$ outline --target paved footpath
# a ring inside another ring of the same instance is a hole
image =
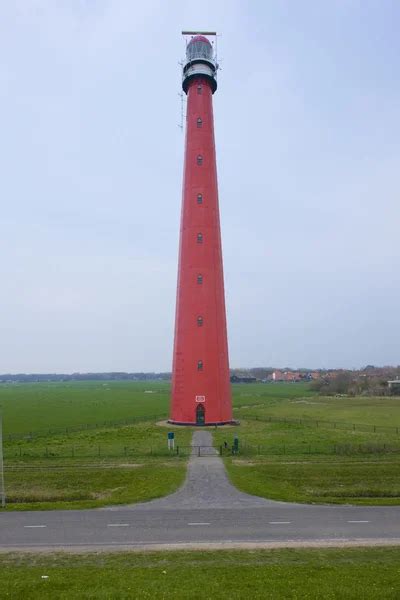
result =
[[[189,461],[186,481],[180,490],[165,498],[135,505],[76,511],[57,511],[7,512],[0,513],[0,551],[21,550],[66,550],[75,551],[155,548],[252,547],[332,545],[376,545],[387,544],[400,545],[400,506],[375,507],[342,505],[307,505],[270,501],[240,492],[230,484],[222,460],[211,446],[211,434],[205,430],[196,430],[193,436],[192,446],[204,446],[200,458],[195,450]]]
[[[229,482],[223,462],[216,450],[212,445],[212,434],[206,430],[199,430],[194,432],[192,440],[193,451],[189,462],[186,480],[182,488],[172,495],[163,498],[138,505],[132,505],[132,509],[136,510],[141,509],[148,510],[161,509],[165,510],[170,509],[239,509],[272,506],[278,503],[240,492]],[[197,452],[197,447],[202,447],[200,458]]]

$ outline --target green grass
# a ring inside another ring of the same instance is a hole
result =
[[[245,492],[277,500],[322,503],[385,504],[400,504],[400,437],[395,428],[400,425],[400,402],[393,398],[321,398],[316,396],[284,397],[271,396],[276,385],[266,386],[271,391],[271,395],[261,396],[260,385],[242,386],[235,394],[243,394],[242,398],[252,398],[247,395],[252,386],[259,399],[256,406],[251,401],[236,408],[235,415],[242,424],[236,429],[218,430],[214,435],[216,445],[221,446],[225,440],[231,447],[234,435],[238,435],[240,443],[240,453],[238,457],[226,456],[225,460],[228,473],[233,484]],[[304,420],[300,423],[284,422],[284,418]],[[352,423],[361,423],[368,427],[353,427]],[[269,416],[281,420],[268,422]],[[286,384],[286,389],[295,389]],[[375,434],[372,425],[377,425]],[[297,387],[297,393],[303,391]]]
[[[69,555],[65,554],[37,555],[0,555],[0,586],[2,598],[57,599],[159,599],[241,599],[247,598],[283,600],[321,599],[336,600],[394,600],[399,597],[400,553],[399,548],[356,548],[352,549],[304,549],[282,550],[139,553]]]
[[[167,436],[168,428],[148,421],[131,425],[74,432],[67,434],[44,435],[36,437],[9,441],[6,439],[4,445],[4,455],[6,461],[27,461],[31,459],[86,458],[97,459],[101,458],[124,457],[142,458],[147,457],[164,457],[170,455],[167,446]],[[175,430],[176,443],[187,447],[191,441],[192,429],[183,427]]]
[[[400,505],[400,461],[367,461],[343,460],[337,461],[317,460],[304,462],[299,460],[291,461],[277,460],[273,462],[259,461],[254,462],[238,458],[225,461],[231,482],[242,491],[271,499],[307,503],[348,503],[360,505]]]
[[[275,417],[301,419],[329,420],[333,422],[341,422],[392,427],[400,426],[400,399],[395,397],[327,397],[317,396],[310,392],[306,384],[283,384],[251,384],[244,389],[243,384],[235,393],[236,418],[240,418],[241,414],[267,414]],[[247,404],[251,410],[240,408]],[[251,402],[251,398],[258,398],[258,402]]]
[[[75,382],[0,386],[0,403],[4,408],[5,433],[25,434],[24,439],[10,440],[5,436],[5,454],[7,495],[13,500],[11,508],[73,508],[132,502],[154,498],[174,491],[184,479],[186,458],[170,456],[166,449],[167,428],[156,426],[150,421],[123,426],[99,425],[105,421],[144,419],[168,413],[169,384],[157,382]],[[228,456],[225,460],[232,483],[247,492],[280,500],[310,502],[351,502],[357,504],[400,504],[398,474],[400,470],[400,451],[400,437],[394,428],[400,425],[400,402],[395,398],[321,398],[310,392],[308,384],[278,384],[233,385],[234,414],[241,422],[240,427],[212,429],[217,447],[226,440],[231,446],[235,433],[240,437],[240,460]],[[193,429],[179,427],[176,431],[177,445],[188,447]],[[285,418],[320,421],[319,426],[307,421],[300,423],[283,422]],[[71,432],[71,428],[79,425],[92,427],[97,423],[97,428]],[[63,469],[43,469],[47,464],[53,467],[68,463],[69,473]],[[352,429],[352,423],[366,424],[370,429],[360,428]],[[160,468],[169,473],[167,477],[158,477]],[[141,465],[133,468],[122,466],[131,463]],[[81,464],[93,465],[84,471]],[[270,416],[280,421],[267,422]],[[41,432],[30,437],[29,431]],[[24,470],[10,469],[14,465]],[[372,425],[378,426],[374,434]]]
[[[185,477],[187,452],[178,456],[167,449],[167,428],[147,422],[131,426],[76,432],[71,434],[41,436],[5,443],[6,487],[9,509],[26,510],[62,508],[66,509],[91,508],[113,504],[123,504],[145,501],[172,493],[181,485]],[[180,428],[176,434],[177,443],[188,446],[193,432],[188,428]]]
[[[316,394],[310,390],[309,384],[305,383],[279,383],[265,384],[260,383],[250,384],[233,384],[232,388],[233,406],[237,408],[250,406],[251,407],[259,405],[277,406],[283,401],[289,401],[299,398],[312,398]]]
[[[84,382],[21,384],[0,384],[0,405],[3,409],[4,434],[43,431],[56,428],[63,428],[122,420],[156,416],[168,414],[170,387],[168,382],[119,382],[90,381]]]
[[[96,508],[109,505],[126,504],[145,501],[164,496],[176,490],[183,482],[186,470],[184,461],[149,461],[143,462],[124,462],[120,461],[111,463],[104,462],[98,465],[83,466],[76,462],[67,466],[61,466],[56,463],[51,470],[45,465],[10,471],[6,472],[7,510],[42,510]]]

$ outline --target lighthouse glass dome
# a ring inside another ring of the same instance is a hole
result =
[[[204,59],[208,61],[213,61],[213,48],[209,41],[206,37],[202,36],[194,36],[187,46],[186,52],[187,60],[190,61],[201,59]]]

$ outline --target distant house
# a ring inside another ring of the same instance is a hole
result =
[[[391,395],[400,395],[400,379],[395,379],[397,380],[390,380],[386,383],[388,383],[388,387]]]
[[[303,378],[301,374],[297,372],[293,371],[283,371],[277,370],[272,373],[272,380],[274,381],[293,382],[297,382],[302,380]]]

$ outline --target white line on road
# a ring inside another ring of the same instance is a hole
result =
[[[371,521],[365,520],[350,520],[346,522],[350,523],[368,523]]]
[[[48,526],[46,525],[25,525],[24,528],[45,528]]]
[[[210,523],[204,522],[192,522],[188,523],[188,525],[193,526],[199,526],[203,525],[207,526],[211,524]]]
[[[289,524],[292,522],[288,521],[271,521],[273,522],[269,522],[269,524]]]
[[[111,524],[107,524],[108,527],[129,527],[129,524],[125,523],[115,523]]]

